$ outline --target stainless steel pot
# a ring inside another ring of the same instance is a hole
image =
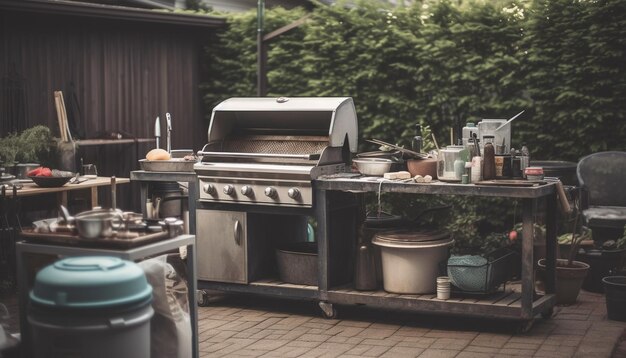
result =
[[[77,214],[74,218],[74,223],[80,237],[88,239],[93,239],[113,236],[113,231],[123,227],[123,217],[122,213],[116,210],[102,209],[97,209]]]

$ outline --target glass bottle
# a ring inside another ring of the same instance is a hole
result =
[[[415,128],[415,133],[416,133],[412,140],[411,147],[414,152],[418,152],[419,153],[421,152],[422,144],[423,140],[421,134],[421,125],[416,123]]]

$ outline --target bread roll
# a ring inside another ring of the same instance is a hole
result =
[[[152,150],[147,153],[146,158],[146,159],[151,161],[162,160],[168,160],[172,157],[171,156],[166,150],[157,148]]]

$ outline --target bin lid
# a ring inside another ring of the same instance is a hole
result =
[[[30,293],[30,298],[33,303],[38,305],[68,308],[104,308],[125,305],[152,299],[152,288],[148,283],[143,270],[133,262],[114,257],[102,256],[90,256],[67,258],[56,262],[46,267],[37,273],[33,289]]]
[[[392,231],[387,231],[379,233],[372,239],[372,243],[379,246],[392,247],[415,248],[426,248],[451,245],[454,241],[449,234],[441,231],[427,230],[396,230]]]

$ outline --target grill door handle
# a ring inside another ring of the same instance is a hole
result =
[[[236,220],[234,226],[234,237],[235,243],[239,246],[241,246],[241,225],[239,220]]]

